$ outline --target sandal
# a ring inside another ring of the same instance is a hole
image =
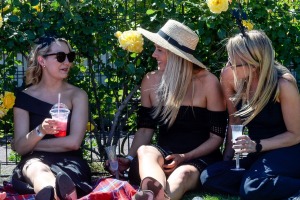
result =
[[[54,200],[54,188],[51,186],[47,186],[45,187],[38,192],[35,196],[35,200]]]
[[[163,187],[160,182],[159,182],[155,179],[151,177],[147,177],[143,179],[141,183],[141,190],[148,190],[152,191],[154,195],[154,199],[157,200],[169,200],[170,198],[165,192]]]
[[[60,172],[59,172],[56,177],[56,191],[57,195],[60,199],[61,200],[70,200],[77,199],[77,197],[75,185],[72,180],[67,174]]]
[[[138,191],[132,198],[132,200],[154,200],[154,195],[152,191],[148,190],[140,190],[142,191]]]

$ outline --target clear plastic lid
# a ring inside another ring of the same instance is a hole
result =
[[[57,104],[59,103],[56,104],[54,105],[53,106],[50,110],[49,113],[53,116],[55,116],[59,114],[60,115],[67,115],[71,112],[70,111],[66,105],[62,103]]]
[[[59,109],[57,108],[62,109],[68,109],[69,110],[67,106],[65,104],[61,103],[57,103],[53,105],[51,109],[51,110],[54,109]]]

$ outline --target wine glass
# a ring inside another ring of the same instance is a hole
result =
[[[232,133],[232,143],[235,143],[236,139],[241,136],[242,136],[243,132],[243,125],[231,125]],[[236,153],[236,167],[230,170],[233,170],[238,171],[245,170],[244,168],[240,168],[240,161],[239,163],[240,157],[240,153]],[[236,152],[236,149],[235,150]]]
[[[105,150],[107,154],[109,163],[109,166],[113,173],[114,172],[115,172],[115,176],[118,180],[119,179],[118,166],[118,161],[116,153],[116,145],[111,145],[113,146],[109,146],[105,147]]]

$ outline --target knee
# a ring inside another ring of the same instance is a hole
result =
[[[34,176],[39,174],[43,172],[51,172],[51,170],[49,166],[43,163],[39,160],[32,160],[28,161],[24,166],[23,169],[23,174],[32,175]]]
[[[147,156],[145,155],[152,154],[157,150],[152,146],[147,145],[143,145],[139,147],[137,151],[137,153],[138,157],[142,157],[146,158]]]
[[[195,172],[193,172],[190,170],[183,167],[180,167],[176,169],[173,173],[176,173],[176,179],[178,183],[184,184],[193,180],[195,176],[196,177],[199,177],[199,173],[195,174]]]
[[[264,199],[268,199],[268,197],[272,192],[273,194],[274,186],[274,182],[271,180],[274,178],[270,177],[260,177],[252,178],[247,177],[242,183],[240,189],[240,196],[243,200],[247,200],[258,199],[256,200]]]

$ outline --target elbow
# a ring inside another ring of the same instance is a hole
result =
[[[66,147],[70,150],[68,151],[74,151],[80,149],[81,145],[82,144],[74,143],[67,146],[69,147]]]

